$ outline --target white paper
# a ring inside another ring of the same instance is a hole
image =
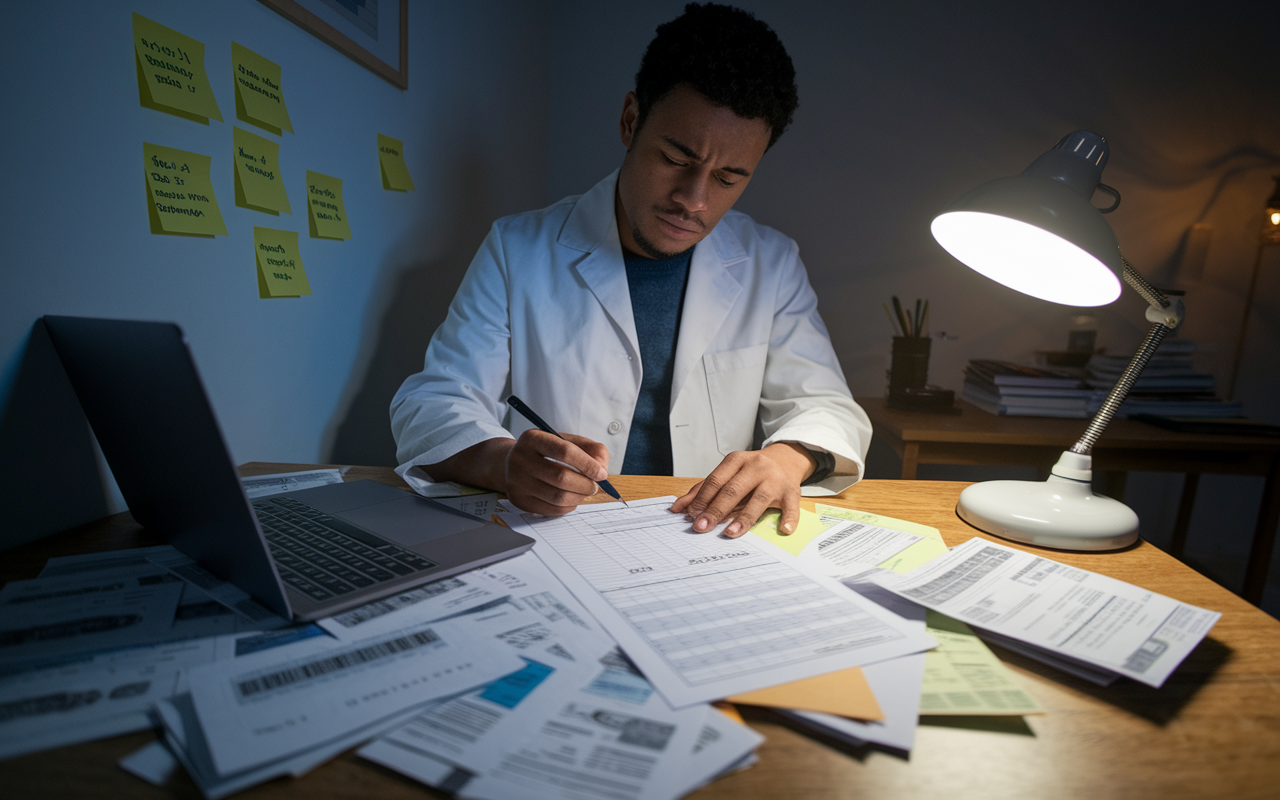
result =
[[[1192,606],[1106,576],[1096,574],[975,537],[946,555],[898,579],[882,579],[883,586],[922,605],[981,628],[1133,678],[1154,687],[1159,687],[1221,617],[1220,613]]]
[[[40,574],[41,578],[60,576],[84,575],[102,570],[142,568],[162,568],[187,583],[195,592],[199,592],[233,610],[251,624],[239,626],[261,629],[282,627],[290,623],[261,605],[236,585],[221,579],[204,569],[196,561],[170,545],[82,554],[49,559]]]
[[[509,626],[509,614],[499,614],[503,619],[496,623],[484,615],[474,615],[417,626],[295,657],[273,651],[197,668],[190,673],[191,696],[218,775],[228,775],[308,750],[410,707],[485,684],[523,667],[523,662],[502,642],[494,637],[494,626]]]
[[[866,568],[886,561],[925,537],[915,534],[833,517],[823,517],[821,521],[832,526],[807,544],[798,555],[801,560],[809,562],[818,567],[823,573],[839,579],[852,572],[863,572]]]
[[[221,777],[215,772],[204,736],[188,693],[157,704],[156,711],[162,722],[165,742],[169,750],[179,761],[208,800],[215,800],[277,777],[288,776],[299,777],[347,750],[404,723],[407,719],[421,710],[420,705],[342,735],[320,746],[246,770]]]
[[[241,479],[247,496],[251,499],[287,492],[319,487],[343,482],[342,472],[338,469],[318,469],[302,472],[284,473],[247,477]]]
[[[97,572],[82,576],[62,578],[40,578],[9,583],[0,597],[0,666],[7,672],[25,665],[36,665],[79,654],[131,646],[164,639],[169,633],[183,588],[182,581],[171,580],[165,572],[154,581],[138,573],[145,570]]]
[[[668,512],[672,497],[635,501],[628,508],[616,503],[583,506],[563,517],[503,514],[509,526],[538,540],[537,554],[592,613],[673,707],[681,707],[932,648],[935,641],[897,616],[849,591],[833,580],[812,571],[751,535],[729,540],[713,532],[698,535],[682,517]]]
[[[701,733],[687,762],[682,777],[682,795],[712,782],[720,777],[750,766],[755,761],[750,761],[754,750],[764,741],[764,737],[752,729],[733,720],[713,707],[708,706]]]
[[[343,641],[351,641],[417,624],[456,616],[486,605],[503,602],[509,594],[504,588],[477,570],[408,589],[318,621],[319,625],[336,638]]]
[[[483,519],[488,521],[497,508],[497,493],[487,492],[483,494],[464,495],[456,497],[432,497],[436,502]]]
[[[117,764],[123,769],[153,785],[162,786],[166,784],[180,765],[163,741],[153,741],[120,760]]]
[[[781,712],[799,722],[854,745],[872,742],[897,750],[910,751],[913,746],[918,720],[919,699],[925,668],[926,654],[920,653],[861,667],[862,671],[880,706],[885,718],[879,721],[860,721],[818,712],[795,710]]]

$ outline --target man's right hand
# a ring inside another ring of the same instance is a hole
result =
[[[596,481],[607,479],[608,451],[603,444],[575,434],[562,434],[563,438],[535,429],[529,429],[507,451],[505,465],[505,493],[516,506],[526,511],[547,515],[562,515],[571,511],[586,498],[600,491]]]

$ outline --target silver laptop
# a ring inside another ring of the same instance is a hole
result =
[[[47,316],[43,320],[134,519],[219,577],[234,583],[285,619],[314,620],[421,583],[440,579],[520,554],[534,545],[531,538],[440,504],[375,481],[355,481],[248,500],[180,328],[171,323]]]

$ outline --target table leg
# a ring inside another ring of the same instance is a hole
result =
[[[1280,521],[1280,456],[1275,456],[1272,460],[1268,471],[1247,567],[1245,580],[1242,596],[1249,602],[1259,606],[1262,600],[1276,536],[1277,526]]]
[[[1186,540],[1200,477],[1200,473],[1186,473],[1170,547],[1170,555],[1180,560],[1183,558]]]
[[[912,480],[916,478],[919,455],[919,443],[908,442],[904,444],[904,448],[902,458],[902,468],[901,479],[906,480]]]

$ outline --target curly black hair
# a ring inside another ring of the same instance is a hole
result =
[[[646,49],[635,79],[635,90],[639,103],[638,130],[655,104],[679,84],[687,84],[717,105],[726,106],[743,119],[763,119],[771,128],[769,148],[775,143],[789,125],[799,102],[793,64],[778,36],[768,25],[750,13],[727,5],[688,3],[682,16],[656,27],[656,36]]]

